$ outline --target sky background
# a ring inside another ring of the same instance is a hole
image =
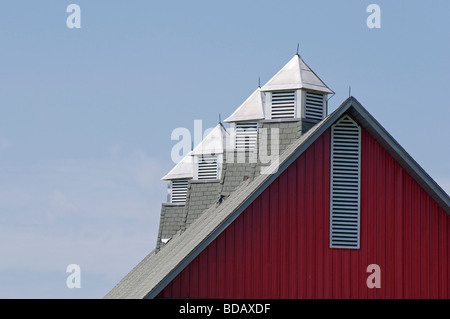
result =
[[[352,87],[352,93],[446,192],[450,194],[450,104],[448,96],[450,81],[450,1],[369,1],[357,0],[335,1],[107,1],[57,0],[23,1],[3,1],[0,10],[0,298],[101,298],[129,271],[155,247],[161,203],[166,200],[166,184],[160,178],[174,166],[169,153],[176,142],[171,140],[171,131],[180,126],[193,131],[194,120],[202,119],[204,129],[217,125],[219,112],[224,120],[257,88],[259,76],[263,85],[294,56],[298,42],[303,59],[336,94],[329,102],[329,112],[335,110],[348,96],[348,87]],[[81,267],[81,288],[68,289],[66,285],[66,266],[74,263]],[[366,7],[373,2],[381,7],[381,29],[368,29]],[[73,2],[81,7],[81,29],[68,29],[66,8]]]

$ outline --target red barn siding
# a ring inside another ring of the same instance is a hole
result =
[[[268,187],[263,193],[159,294],[160,298],[359,298],[450,298],[450,262],[450,218],[364,129],[362,128],[360,249],[329,249],[330,181],[330,130],[326,131],[321,137]],[[368,274],[365,270],[369,264],[378,264],[381,269],[381,289],[370,289],[365,285]]]

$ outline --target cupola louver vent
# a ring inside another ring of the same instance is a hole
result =
[[[360,226],[360,139],[361,133],[360,128],[349,116],[345,116],[336,124],[332,128],[331,153],[331,197],[330,206],[331,211],[330,222],[330,248],[359,248]]]
[[[291,118],[295,118],[296,91],[276,91],[271,93],[271,119]]]
[[[217,156],[207,156],[203,155],[198,158],[198,179],[200,180],[213,179],[217,179],[218,177],[218,161]]]
[[[237,122],[235,128],[235,148],[238,150],[246,150],[254,148],[256,143],[257,137],[258,122]]]
[[[171,186],[171,202],[174,203],[185,203],[186,201],[187,192],[188,186],[188,180],[173,180]]]
[[[324,117],[324,95],[319,93],[307,92],[306,91],[305,98],[305,118],[310,120],[319,121],[323,119]]]

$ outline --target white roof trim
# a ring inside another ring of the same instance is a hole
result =
[[[224,122],[232,122],[243,121],[265,119],[261,94],[261,90],[262,89],[258,88],[239,106],[231,116],[227,118]]]
[[[163,180],[184,179],[192,179],[194,174],[193,157],[190,155],[191,151],[189,154],[184,157],[181,161],[177,163],[175,167],[167,174],[161,179]]]
[[[289,89],[308,89],[329,94],[335,93],[330,89],[329,89],[311,69],[306,64],[299,55],[295,55],[283,68],[264,85],[261,89],[263,91],[288,90]]]

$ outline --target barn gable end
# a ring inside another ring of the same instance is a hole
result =
[[[297,158],[231,223],[162,289],[157,297],[162,298],[449,298],[450,217],[412,177],[364,127],[361,131],[361,157],[360,248],[354,249],[330,248],[330,186],[331,128],[328,128]],[[368,276],[367,267],[372,264],[379,264],[381,272],[381,288],[369,288],[366,283]]]

